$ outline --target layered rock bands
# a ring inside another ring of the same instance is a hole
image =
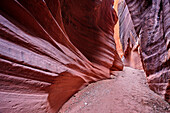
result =
[[[142,66],[146,73],[149,85],[152,90],[160,95],[164,98],[170,103],[170,88],[168,84],[170,81],[170,42],[170,5],[169,0],[120,0],[119,2],[119,6],[118,10],[119,10],[120,33],[120,38],[123,45],[123,48],[125,52],[125,61],[128,62],[127,64],[131,65],[133,59],[137,65],[131,67],[137,68],[141,67],[140,61],[136,57],[141,60],[143,66]],[[135,49],[139,52],[135,55],[130,53],[134,53]]]
[[[0,85],[0,112],[45,112],[49,111],[54,112],[58,111],[61,106],[76,92],[84,87],[89,83],[108,78],[110,78],[110,70],[122,70],[123,66],[122,62],[117,53],[113,37],[113,29],[117,19],[116,13],[112,7],[113,3],[112,0],[30,0],[2,0],[0,4]]]

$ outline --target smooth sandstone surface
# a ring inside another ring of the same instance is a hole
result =
[[[110,0],[73,0],[69,1],[65,0],[2,0],[0,6],[0,112],[7,113],[11,113],[52,112],[57,112],[66,101],[69,100],[63,107],[61,111],[67,112],[67,110],[71,112],[114,112],[122,112],[126,111],[131,112],[141,112],[144,108],[146,113],[149,111],[156,112],[168,112],[170,106],[158,96],[148,89],[147,83],[152,90],[163,97],[168,102],[170,102],[170,55],[169,46],[170,48],[169,15],[170,5],[168,0],[120,0],[118,6],[119,25],[115,25],[118,20],[116,12],[113,8],[114,1]],[[83,100],[79,99],[80,105],[74,103],[69,105],[71,109],[67,107],[70,102],[69,98],[77,92],[81,98],[81,94],[89,92],[88,90],[92,91],[89,96],[96,94],[91,99],[92,106],[88,108],[90,102],[83,102],[87,98],[82,95]],[[144,72],[127,68],[115,77],[115,71],[123,69],[123,64],[119,56],[122,56],[122,51],[124,55],[123,58],[124,65],[139,69],[144,69],[148,81],[144,79]],[[112,81],[108,80],[93,84],[86,89],[81,90],[89,84],[98,81],[110,78],[115,78],[112,87]],[[115,43],[120,44],[119,37],[123,46],[117,45],[117,51]],[[114,34],[114,30],[119,28],[119,33]],[[114,8],[117,8],[117,1]],[[123,95],[127,93],[131,96]],[[102,106],[103,102],[106,105]],[[100,88],[94,89],[99,86]]]
[[[73,0],[69,1],[61,0],[2,0],[0,4],[0,79],[0,104],[1,102],[0,112],[29,112],[34,111],[43,112],[44,110],[55,112],[74,94],[90,83],[100,80],[110,78],[110,70],[123,70],[123,64],[115,48],[116,48],[113,36],[113,30],[114,26],[117,21],[117,17],[112,5],[113,5],[112,0],[93,0],[95,1],[87,0]],[[47,102],[47,106],[43,104]],[[28,111],[27,107],[30,108]]]

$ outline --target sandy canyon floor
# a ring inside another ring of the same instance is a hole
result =
[[[134,69],[127,67],[125,67],[123,71],[112,72],[112,79],[100,81],[95,83],[91,84],[87,87],[73,96],[60,110],[59,113],[166,113],[170,112],[170,105],[166,102],[159,96],[149,89],[145,75],[144,71]]]

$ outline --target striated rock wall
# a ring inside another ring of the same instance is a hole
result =
[[[141,60],[140,55],[139,46],[140,48],[139,43],[139,38],[136,33],[134,27],[131,17],[131,15],[130,14],[127,6],[125,0],[119,0],[118,6],[118,10],[119,26],[120,34],[119,34],[123,49],[123,51],[124,55],[122,59],[125,65],[128,66],[138,69],[143,69]]]
[[[142,59],[143,67],[146,73],[148,80],[149,85],[151,89],[163,97],[166,95],[165,98],[168,102],[170,102],[169,97],[170,99],[170,94],[169,90],[168,81],[170,78],[170,48],[169,50],[170,44],[169,45],[170,39],[170,9],[170,5],[169,0],[140,0],[125,0],[129,10],[134,27],[136,33],[139,38],[140,50],[140,54]],[[128,38],[123,35],[126,34],[126,30],[123,30],[124,34],[123,32],[121,39],[126,42]],[[121,17],[125,17],[129,13],[124,14],[125,11],[121,13],[119,13],[124,15],[120,15]],[[121,27],[121,25],[120,24],[120,29],[124,29],[126,27]],[[125,49],[128,46],[124,45],[123,45]],[[126,9],[126,5],[120,7],[123,7]],[[129,26],[130,30],[133,27]],[[129,21],[129,19],[126,20]]]
[[[115,48],[115,43],[113,39],[113,29],[117,19],[116,13],[112,7],[112,0],[97,0],[93,1],[89,0],[74,0],[70,1],[60,0],[2,0],[0,6],[0,85],[0,112],[8,112],[6,113],[15,112],[55,112],[76,92],[84,87],[89,83],[108,78],[110,78],[110,70],[122,70],[123,66],[122,61],[121,61]]]
[[[118,22],[116,24],[114,28],[114,37],[116,45],[116,48],[118,53],[121,58],[122,58],[123,54],[122,44],[121,43],[119,35],[120,34],[119,31],[119,19],[118,17]],[[118,6],[119,0],[114,0],[114,6],[113,6],[115,10],[117,15],[118,15]]]

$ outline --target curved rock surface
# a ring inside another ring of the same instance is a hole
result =
[[[124,54],[123,51],[122,44],[121,43],[119,33],[120,35],[119,26],[119,22],[120,24],[119,20],[119,16],[118,18],[118,21],[115,26],[114,29],[114,37],[116,45],[116,48],[118,53],[121,58],[122,58],[123,54]],[[113,6],[117,14],[118,14],[118,6],[119,0],[114,0],[114,6]]]
[[[65,103],[63,107],[61,108],[60,113],[169,113],[170,111],[170,105],[165,101],[158,95],[149,89],[144,71],[134,69],[127,67],[125,67],[123,71],[118,72],[114,72],[111,74],[114,74],[114,79],[100,81],[89,85],[89,86],[75,94],[69,101]]]
[[[123,66],[122,61],[121,61],[115,48],[115,44],[113,38],[113,30],[114,26],[117,21],[117,17],[113,8],[112,7],[112,0],[73,0],[69,1],[61,0],[2,0],[0,6],[0,78],[0,102],[0,112],[24,112],[39,111],[37,112],[50,111],[55,112],[76,92],[84,87],[89,83],[108,78],[110,78],[110,70],[122,70]]]
[[[124,54],[123,58],[122,59],[124,63],[124,65],[129,66],[133,68],[140,69],[142,70],[143,68],[140,56],[140,54],[139,47],[140,49],[139,42],[139,37],[138,37],[134,28],[133,22],[127,6],[125,0],[119,0],[118,7],[118,13],[120,34],[118,35],[120,35],[120,39],[121,41]]]
[[[120,6],[122,12],[120,12],[121,21],[120,30],[122,34],[123,37],[121,37],[125,50],[128,46],[126,44],[128,41],[129,37],[127,37],[126,33],[131,33],[131,29],[135,29],[137,36],[140,39],[135,39],[136,35],[134,35],[134,43],[135,42],[140,45],[136,46],[136,47],[140,47],[140,53],[138,53],[138,57],[140,54],[144,70],[145,70],[148,80],[149,85],[152,90],[160,95],[164,98],[169,102],[170,102],[170,94],[169,89],[168,82],[170,78],[170,48],[169,50],[170,44],[170,12],[170,5],[169,0],[125,0],[126,4],[123,3],[123,6]],[[133,24],[128,25],[127,27],[123,26],[124,22],[128,21],[130,24],[132,19]],[[133,37],[130,37],[130,41],[133,45],[132,41]],[[129,14],[130,13],[131,18],[130,20],[129,17],[128,18]],[[126,30],[129,26],[130,31]],[[125,17],[128,17],[127,21]],[[131,52],[133,49],[129,52],[127,53],[131,53]],[[123,11],[123,7],[125,8]]]

